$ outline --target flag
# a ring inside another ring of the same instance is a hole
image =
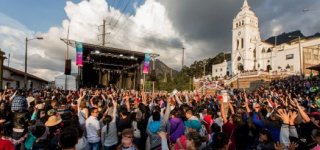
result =
[[[147,74],[149,70],[150,58],[150,54],[149,53],[145,53],[144,64],[143,73]]]
[[[76,65],[82,67],[83,65],[83,57],[82,59],[83,55],[83,44],[80,42],[75,42],[76,48]]]

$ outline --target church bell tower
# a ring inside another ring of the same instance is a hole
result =
[[[232,61],[232,72],[235,74],[245,70],[253,70],[257,68],[255,65],[256,58],[256,46],[258,42],[261,42],[260,34],[258,24],[258,19],[255,14],[250,8],[248,4],[247,0],[244,0],[244,2],[240,12],[239,12],[233,20],[232,33]]]

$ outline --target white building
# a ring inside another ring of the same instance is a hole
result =
[[[212,65],[212,77],[215,78],[215,77],[222,78],[227,75],[227,76],[231,75],[231,63],[230,61],[226,61],[225,59],[225,61],[219,64]]]
[[[320,33],[310,36],[304,36],[300,31],[296,31],[288,33],[284,33],[274,37],[269,38],[263,41],[260,37],[259,24],[258,18],[248,4],[247,0],[244,0],[244,2],[240,12],[236,16],[233,20],[232,37],[232,45],[231,68],[230,73],[234,75],[244,71],[250,71],[254,70],[265,71],[281,71],[285,70],[296,74],[303,73],[308,75],[311,71],[304,69],[310,66],[320,64]],[[220,74],[215,69],[223,66],[220,64],[212,65],[213,77]],[[228,70],[224,65],[222,70]]]
[[[10,88],[19,89],[24,88],[24,72],[16,69],[11,68],[7,66],[3,66],[3,79],[2,84],[4,88]],[[36,89],[40,89],[44,88],[48,85],[48,81],[45,80],[35,76],[31,74],[27,74],[27,89],[31,89],[29,88]]]
[[[77,80],[76,76],[72,75],[61,75],[56,77],[55,78],[55,88],[57,88],[65,90],[65,89],[68,90],[77,90]]]

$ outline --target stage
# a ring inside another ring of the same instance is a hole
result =
[[[82,42],[83,50],[83,66],[78,68],[78,87],[104,87],[112,85],[118,88],[123,89],[134,89],[139,90],[143,77],[143,64],[145,53],[129,50],[122,49],[111,47],[104,46],[87,43]],[[63,41],[73,47],[75,47],[75,42],[77,41],[72,40],[60,39]]]

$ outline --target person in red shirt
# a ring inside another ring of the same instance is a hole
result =
[[[14,150],[14,147],[11,141],[4,136],[3,123],[4,125],[5,121],[6,120],[2,119],[0,121],[0,150]]]

